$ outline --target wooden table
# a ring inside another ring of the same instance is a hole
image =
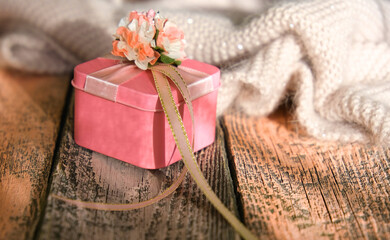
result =
[[[138,210],[115,212],[85,209],[70,205],[52,197],[52,194],[88,201],[114,203],[128,203],[149,199],[168,187],[181,172],[184,163],[179,162],[161,170],[144,170],[75,145],[73,138],[73,92],[70,88],[69,76],[49,76],[22,74],[0,69],[0,239],[240,239],[234,231],[204,197],[189,175],[175,193],[155,204]],[[205,176],[216,193],[231,210],[261,239],[390,239],[390,172],[389,149],[379,147],[318,141],[307,136],[288,112],[288,108],[282,108],[270,117],[251,117],[237,111],[230,110],[218,120],[215,143],[197,153],[198,161]]]

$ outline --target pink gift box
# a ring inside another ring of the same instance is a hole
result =
[[[143,168],[154,169],[165,167],[178,161],[181,157],[174,140],[170,128],[163,111],[156,91],[151,71],[142,71],[132,64],[122,64],[117,60],[102,58],[98,58],[76,66],[72,83],[75,88],[75,102],[74,137],[77,144],[87,148]],[[193,60],[187,59],[177,68],[187,84],[191,96],[194,113],[194,150],[197,151],[213,143],[215,135],[217,91],[220,84],[219,79],[220,74],[219,69],[213,66]],[[181,115],[190,140],[192,139],[192,121],[188,110],[180,93],[175,86],[171,84],[173,95]]]

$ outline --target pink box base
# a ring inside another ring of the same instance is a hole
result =
[[[102,98],[95,96],[77,88],[75,90],[75,103],[74,136],[76,143],[79,145],[103,154],[129,163],[142,168],[151,169],[156,169],[165,167],[176,162],[182,158],[176,146],[168,123],[164,114],[161,110],[153,111],[146,111]],[[197,151],[213,143],[215,138],[216,109],[217,89],[192,101],[195,119],[195,135],[194,150]],[[179,108],[186,129],[190,139],[192,135],[191,118],[187,107],[182,103]],[[75,73],[75,79],[78,77],[85,77],[85,75]],[[219,79],[219,69],[215,76]],[[156,109],[161,105],[158,102]],[[77,85],[77,80],[72,84]]]

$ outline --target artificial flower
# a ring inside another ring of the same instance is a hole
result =
[[[163,54],[173,59],[183,59],[185,56],[184,48],[185,44],[184,39],[184,35],[182,31],[178,29],[176,25],[166,19],[160,18],[158,14],[156,16],[157,22],[156,27],[159,32],[157,39],[157,47],[161,48],[164,50]]]
[[[121,19],[118,25],[118,29],[114,35],[115,39],[112,44],[113,45],[112,54],[117,56],[124,57],[131,61],[134,61],[139,68],[146,70],[149,65],[153,65],[157,62],[179,65],[181,60],[185,57],[184,48],[184,36],[183,32],[179,30],[175,24],[162,17],[157,13],[150,9],[148,12],[140,12],[132,11],[129,16]]]

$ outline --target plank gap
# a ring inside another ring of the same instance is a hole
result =
[[[64,129],[65,124],[67,116],[69,113],[69,111],[73,111],[73,108],[68,107],[72,102],[74,91],[69,81],[66,92],[65,103],[62,110],[60,122],[58,129],[58,133],[54,148],[53,157],[52,156],[50,171],[47,183],[47,188],[45,197],[45,201],[43,203],[41,211],[39,214],[39,220],[37,225],[35,229],[33,238],[34,240],[38,239],[38,235],[43,223],[45,212],[47,205],[49,194],[51,190],[51,184],[53,180],[53,174],[57,166],[60,152],[60,148],[61,140],[64,134],[65,134]],[[69,79],[72,79],[73,73],[69,75]]]
[[[231,143],[229,143],[229,132],[226,127],[225,118],[221,117],[219,121],[220,121],[220,124],[223,134],[224,137],[225,151],[228,163],[228,167],[233,186],[234,193],[237,209],[239,216],[239,220],[243,223],[245,224],[244,211],[243,198],[242,194],[238,191],[238,180],[236,170],[237,172],[236,166],[234,163],[234,159],[233,154],[231,148]]]

